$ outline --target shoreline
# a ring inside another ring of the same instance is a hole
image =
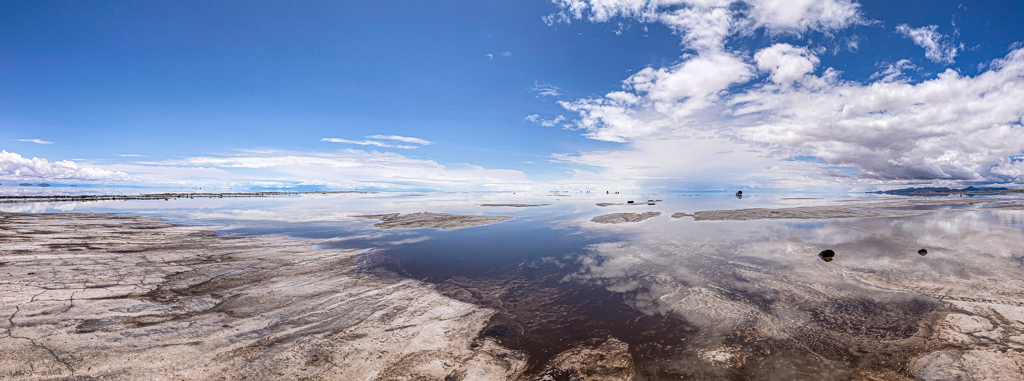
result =
[[[240,192],[206,193],[173,192],[131,195],[62,195],[28,196],[0,196],[0,204],[7,203],[63,202],[123,201],[134,200],[164,200],[190,198],[240,198],[285,196],[311,194],[366,194],[371,192],[357,191],[275,191],[273,192]]]
[[[577,344],[531,366],[525,353],[502,345],[498,328],[515,322],[506,307],[488,305],[473,295],[496,286],[485,280],[430,284],[389,273],[359,271],[354,252],[315,248],[320,241],[273,235],[220,235],[216,226],[177,225],[164,219],[105,213],[0,213],[0,272],[10,279],[0,284],[0,333],[0,351],[15,354],[0,360],[0,379],[100,378],[136,379],[154,375],[170,378],[315,378],[370,379],[413,378],[468,380],[533,379],[540,374],[567,371],[587,375],[597,358],[615,359],[604,366],[619,379],[630,379],[645,358],[633,358],[634,347],[611,337],[606,341]],[[1024,333],[1024,326],[1004,320],[1024,316],[1024,307],[990,296],[972,299],[944,290],[893,284],[893,289],[909,291],[941,303],[929,308],[940,314],[920,320],[919,334],[905,343],[915,372],[935,375],[950,371],[974,371],[992,365],[1002,372],[1018,358],[998,353],[983,340],[995,332]],[[702,353],[700,361],[725,369],[736,365],[718,358],[749,355],[737,348],[725,347]],[[956,356],[974,356],[969,364],[953,363]],[[871,366],[851,370],[872,371]]]
[[[213,227],[172,224],[163,219],[96,213],[62,213],[34,214],[0,213],[0,271],[8,279],[0,284],[0,329],[8,334],[0,339],[0,352],[12,354],[0,360],[0,379],[78,378],[140,379],[156,375],[169,378],[314,378],[371,379],[397,377],[480,379],[506,379],[518,377],[524,365],[524,357],[478,334],[494,311],[441,295],[428,284],[408,279],[392,279],[358,272],[354,252],[316,249],[316,241],[273,236],[222,236]]]

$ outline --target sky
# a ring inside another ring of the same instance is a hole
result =
[[[0,182],[45,181],[58,183],[244,189],[305,186],[326,189],[396,189],[451,190],[653,189],[671,191],[711,189],[880,189],[909,186],[1017,185],[1024,181],[1024,23],[1024,2],[1013,1],[691,0],[559,0],[451,1],[440,2],[272,1],[107,2],[103,1],[6,1],[0,4]]]

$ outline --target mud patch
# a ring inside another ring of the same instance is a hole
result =
[[[660,216],[662,212],[646,212],[642,213],[614,213],[597,216],[591,219],[592,222],[606,224],[614,224],[625,223],[640,222],[655,217]]]
[[[438,228],[447,230],[454,229],[485,225],[508,220],[514,218],[511,216],[494,216],[460,215],[443,213],[421,212],[402,215],[398,213],[367,215],[357,215],[351,216],[372,219],[377,219],[383,221],[373,225],[374,228],[385,229],[407,229],[430,228]]]

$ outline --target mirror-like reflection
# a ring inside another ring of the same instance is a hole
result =
[[[511,194],[382,194],[311,196],[237,200],[225,199],[95,203],[17,204],[0,206],[7,212],[96,211],[161,216],[180,222],[221,225],[231,234],[280,234],[318,240],[318,248],[362,250],[361,270],[368,275],[409,278],[431,283],[444,295],[497,311],[480,334],[528,355],[529,371],[539,374],[561,354],[580,348],[627,347],[640,379],[790,379],[927,378],[931,368],[944,369],[945,353],[1000,353],[1024,350],[1024,251],[1024,211],[972,209],[968,206],[929,206],[927,213],[901,217],[804,220],[696,221],[689,217],[671,218],[672,213],[735,208],[796,206],[848,202],[840,199],[752,196],[740,193],[693,196],[677,195],[622,195],[612,199],[592,197],[540,197]],[[516,217],[508,221],[457,230],[417,229],[385,230],[370,228],[374,221],[350,216],[419,211]],[[636,223],[600,224],[589,221],[598,214],[661,211],[663,215]],[[665,202],[628,204],[632,198]],[[985,364],[1000,367],[1001,353]]]

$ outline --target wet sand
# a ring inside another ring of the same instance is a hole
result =
[[[368,215],[354,215],[350,217],[373,219],[383,221],[373,225],[374,228],[385,229],[407,229],[430,228],[438,228],[448,230],[485,225],[508,220],[514,218],[511,216],[495,216],[461,215],[442,213],[421,212],[402,215],[401,213],[395,213]]]
[[[612,213],[594,217],[590,220],[593,222],[605,224],[614,224],[625,223],[640,222],[655,217],[660,216],[662,212],[646,212],[642,213]]]
[[[727,210],[699,211],[692,213],[683,212],[673,213],[672,218],[692,217],[697,221],[733,221],[767,219],[825,219],[848,218],[894,217],[902,217],[920,215],[932,211],[921,207],[949,206],[966,206],[978,204],[983,204],[990,208],[1005,208],[1009,209],[1024,208],[1024,204],[1017,204],[1013,202],[1024,201],[1018,198],[988,198],[984,199],[944,198],[936,200],[911,200],[907,199],[898,201],[859,203],[840,205],[795,207],[789,208],[758,208]]]
[[[754,258],[735,256],[736,250],[695,242],[665,242],[665,251],[618,241],[588,246],[585,255],[569,255],[495,269],[480,276],[430,280],[363,264],[354,251],[314,250],[315,242],[272,236],[218,236],[211,227],[177,226],[155,219],[93,214],[0,214],[0,323],[0,353],[0,379],[145,378],[224,379],[513,379],[655,380],[660,379],[832,379],[941,380],[969,377],[1012,381],[1024,376],[1024,302],[1015,268],[980,270],[964,267],[976,281],[964,284],[895,277],[883,270],[785,276]],[[365,215],[385,223],[407,216],[417,216],[385,228],[455,228],[497,222],[492,219],[468,220],[440,213]],[[820,252],[820,248],[797,242],[773,241],[754,247],[754,252]],[[953,205],[957,203],[901,201],[843,206],[858,210]],[[656,271],[692,271],[678,285]],[[636,253],[655,269],[639,272]],[[849,279],[855,287],[829,285],[837,279]],[[971,209],[1005,202],[989,199]]]
[[[314,250],[314,242],[273,236],[219,237],[210,227],[176,226],[154,219],[92,214],[1,214],[0,223],[0,316],[0,354],[0,380],[76,379],[413,379],[498,380],[515,378],[524,365],[524,356],[496,345],[494,340],[477,336],[494,311],[444,297],[425,284],[410,280],[381,278],[357,273],[353,252]]]

